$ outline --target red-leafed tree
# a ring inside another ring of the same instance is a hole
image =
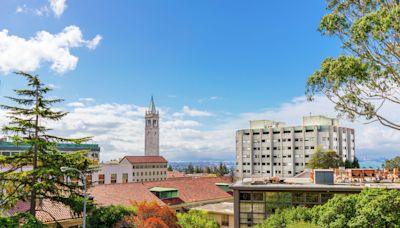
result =
[[[161,206],[156,202],[132,202],[132,204],[137,210],[136,215],[125,216],[121,221],[117,223],[119,226],[128,227],[133,226],[131,227],[145,228],[149,227],[156,228],[177,228],[181,227],[177,223],[178,221],[175,212],[170,209],[166,206]]]
[[[163,221],[158,218],[152,217],[147,219],[146,219],[144,223],[144,227],[161,228],[169,228],[169,226]]]

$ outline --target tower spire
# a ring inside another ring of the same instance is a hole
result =
[[[156,112],[156,109],[154,99],[152,95],[151,98],[149,106],[149,112],[153,114],[157,113]]]

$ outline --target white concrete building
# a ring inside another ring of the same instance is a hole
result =
[[[145,155],[148,156],[159,156],[159,113],[156,109],[153,97],[152,95],[149,107],[145,114]]]
[[[87,181],[93,185],[102,184],[112,184],[121,183],[140,182],[155,181],[166,180],[167,176],[167,166],[168,162],[164,157],[160,156],[125,156],[120,162],[101,164],[100,166],[100,170],[91,174],[87,176]]]
[[[276,122],[265,120],[250,121],[250,129],[238,130],[236,133],[236,174],[238,178],[251,177],[269,177],[273,176],[284,177],[291,177],[303,171],[317,146],[321,145],[325,150],[334,150],[342,157],[343,161],[347,160],[353,162],[355,155],[355,136],[354,129],[342,127],[340,127],[337,119],[328,118],[324,116],[311,116],[307,117],[303,117],[303,124],[299,126],[287,126],[281,122]]]

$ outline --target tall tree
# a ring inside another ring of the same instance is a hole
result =
[[[352,120],[359,117],[366,118],[369,122],[378,121],[383,125],[400,131],[400,122],[387,112],[388,107],[399,107],[400,101],[400,0],[328,0],[327,10],[331,12],[324,16],[320,23],[319,30],[322,34],[339,38],[343,49],[349,54],[333,58],[328,58],[323,61],[320,69],[308,78],[307,85],[307,93],[311,99],[316,93],[322,93],[334,103],[336,109],[340,114]]]
[[[0,156],[0,166],[7,167],[6,171],[0,173],[0,204],[3,210],[13,208],[18,201],[30,201],[30,213],[35,216],[37,209],[37,201],[47,199],[67,205],[77,212],[81,210],[82,200],[82,188],[78,183],[64,182],[62,178],[63,174],[59,167],[66,166],[76,168],[84,172],[88,172],[91,160],[84,155],[85,151],[61,154],[56,148],[57,144],[62,142],[67,143],[83,143],[91,138],[72,139],[56,136],[49,134],[50,129],[43,124],[53,121],[59,121],[67,114],[66,112],[51,110],[52,106],[62,101],[62,99],[48,99],[44,97],[51,89],[42,84],[38,76],[22,72],[17,72],[17,74],[23,76],[27,81],[28,89],[14,90],[18,97],[5,97],[17,104],[16,106],[6,105],[0,105],[0,108],[4,109],[8,111],[9,125],[2,128],[3,132],[11,138],[14,144],[18,146],[23,145],[29,147],[28,151],[12,156]],[[32,169],[26,169],[26,167],[32,167]]]
[[[341,165],[343,164],[343,163],[340,157],[336,152],[336,151],[331,150],[327,151],[324,151],[321,146],[318,146],[315,150],[310,159],[307,166],[309,168],[316,169],[321,168],[319,169],[337,168]]]
[[[385,160],[384,167],[386,169],[392,170],[396,168],[399,169],[400,169],[400,156],[396,156],[395,158],[391,159]]]

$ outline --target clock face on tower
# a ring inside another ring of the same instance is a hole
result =
[[[145,117],[145,155],[148,156],[159,156],[159,113],[155,106],[154,100],[152,95],[150,102],[148,110],[146,110]]]

